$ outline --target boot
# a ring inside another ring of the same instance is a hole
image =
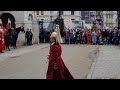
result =
[[[0,51],[0,53],[5,53],[2,51]]]

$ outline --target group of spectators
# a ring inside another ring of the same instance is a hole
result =
[[[83,29],[77,28],[79,29],[68,29],[62,33],[62,38],[64,42],[62,43],[69,44],[90,44],[97,45],[95,44],[102,45],[110,45],[108,44],[118,45],[120,42],[120,32],[117,28],[113,28],[103,29],[104,30],[97,28],[89,29],[87,28]]]

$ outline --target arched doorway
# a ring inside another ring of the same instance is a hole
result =
[[[6,28],[6,26],[8,22],[8,17],[11,21],[11,23],[12,27],[16,28],[15,19],[13,15],[9,13],[4,13],[0,15],[0,19],[1,19],[4,27]]]
[[[29,22],[28,26],[29,24],[28,28],[33,30],[32,26],[33,22],[33,18],[32,14],[29,14],[28,17],[28,24]]]

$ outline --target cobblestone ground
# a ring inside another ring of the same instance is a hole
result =
[[[120,79],[120,46],[100,46],[99,51],[99,56],[94,65],[93,66],[92,70],[91,68],[92,73],[90,73],[90,75],[89,79]]]
[[[40,45],[35,45],[26,47],[22,47],[14,50],[8,51],[2,54],[0,54],[0,79],[46,79],[46,73],[48,65],[47,54],[48,56],[49,50],[49,44],[38,44]],[[87,45],[62,45],[62,57],[64,61],[64,62],[75,79],[86,79],[92,64],[94,56],[93,54],[97,52],[96,51],[99,46]]]

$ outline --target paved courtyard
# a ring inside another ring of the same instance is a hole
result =
[[[64,61],[65,64],[75,79],[120,79],[120,46],[111,46],[113,45],[108,46],[88,45],[62,45],[62,57]],[[13,49],[10,51],[6,51],[5,53],[1,54],[0,55],[0,79],[46,79],[46,73],[48,65],[48,61],[47,56],[49,52],[49,44],[41,44],[37,45],[20,47],[17,49]]]
[[[88,79],[120,79],[120,46],[100,46],[99,51],[99,56],[93,64],[89,74],[88,77]]]
[[[0,54],[0,79],[46,79],[46,73],[48,65],[48,63],[47,56],[49,52],[49,44],[38,44],[40,45],[35,45],[26,47],[22,47],[14,50],[8,51],[2,54]],[[99,46],[87,45],[62,45],[62,57],[66,65],[71,73],[74,77],[76,79],[83,79],[87,78],[87,76],[91,67],[93,61],[94,56],[92,55],[95,53]]]

